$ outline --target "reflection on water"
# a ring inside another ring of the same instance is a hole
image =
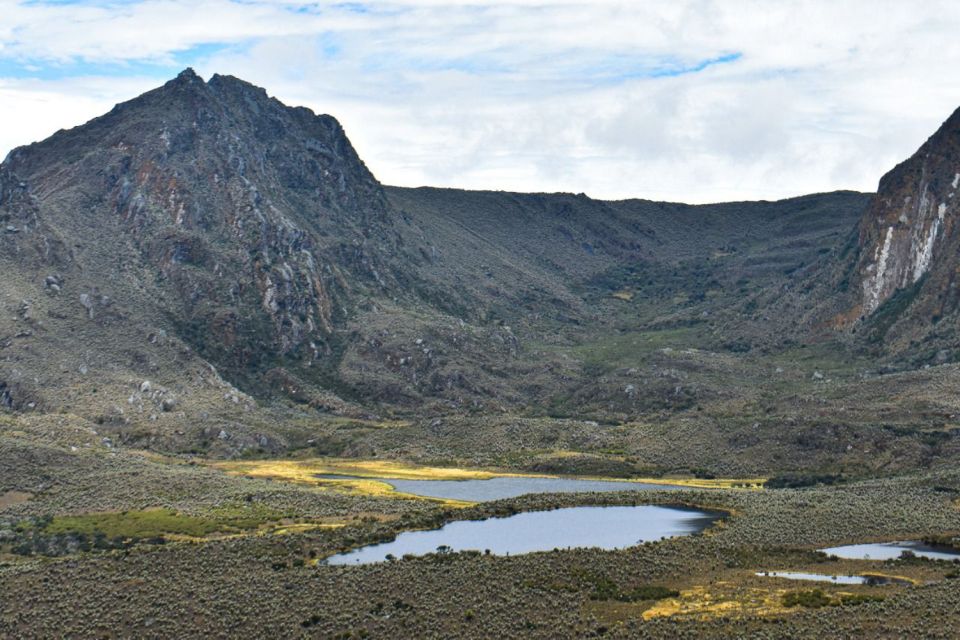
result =
[[[400,558],[407,554],[420,555],[437,551],[489,550],[493,554],[508,555],[567,548],[590,547],[606,549],[617,549],[663,538],[698,533],[722,517],[719,513],[679,507],[649,506],[616,506],[608,507],[590,506],[521,513],[508,517],[474,521],[455,521],[437,530],[404,532],[393,541],[365,547],[329,558],[326,563],[335,565],[362,564],[384,561],[389,556]]]
[[[537,493],[602,492],[612,491],[671,490],[685,488],[681,486],[619,481],[588,480],[563,478],[513,477],[495,477],[488,479],[453,480],[414,480],[394,478],[375,478],[394,487],[397,491],[427,497],[461,500],[471,502],[480,502],[517,497],[523,495]],[[319,478],[353,480],[362,479],[354,476],[323,474]]]
[[[794,580],[803,580],[829,582],[836,584],[849,585],[857,584],[870,585],[880,585],[896,583],[904,583],[909,584],[909,581],[885,576],[865,575],[830,575],[796,572],[783,572],[771,571],[769,572],[756,572],[757,576],[773,577]]]
[[[910,552],[919,557],[937,560],[951,560],[960,559],[960,551],[947,547],[934,546],[914,541],[901,542],[875,543],[850,545],[821,549],[823,553],[845,559],[878,560],[886,560],[899,558],[906,551]]]

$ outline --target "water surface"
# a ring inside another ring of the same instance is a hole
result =
[[[678,485],[665,485],[635,482],[557,478],[523,477],[496,477],[488,479],[448,480],[415,480],[395,478],[360,478],[355,476],[320,474],[319,478],[348,480],[373,479],[392,485],[396,491],[421,496],[475,502],[480,502],[510,498],[536,493],[601,492],[617,491],[674,490],[686,488]]]
[[[403,532],[392,542],[367,546],[329,558],[326,563],[338,565],[364,564],[384,561],[389,554],[398,559],[407,554],[420,555],[437,551],[440,546],[453,551],[476,550],[501,555],[519,554],[565,548],[592,547],[604,549],[619,549],[662,538],[699,533],[723,516],[719,513],[688,508],[645,505],[641,506],[593,506],[565,508],[548,511],[526,512],[503,518],[492,518],[480,521],[454,521],[436,530]]]
[[[944,546],[935,546],[915,541],[908,541],[904,542],[874,543],[849,545],[820,549],[824,553],[846,559],[875,560],[887,560],[899,558],[904,551],[909,551],[919,557],[937,560],[960,560],[960,551]]]
[[[769,572],[756,572],[757,576],[782,578],[793,580],[800,580],[830,582],[834,584],[851,585],[857,584],[870,585],[881,585],[895,583],[909,583],[909,581],[896,579],[885,576],[861,575],[831,575],[796,572],[785,572],[771,571]]]

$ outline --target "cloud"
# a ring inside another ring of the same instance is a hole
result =
[[[520,1],[487,3],[398,0],[391,2],[273,2],[264,0],[47,2],[0,2],[0,122],[18,124],[0,128],[0,151],[82,122],[193,64],[201,74],[230,73],[264,86],[281,100],[338,116],[366,163],[385,183],[535,191],[574,191],[607,198],[639,197],[697,202],[777,197],[842,188],[872,190],[881,174],[908,155],[960,104],[960,88],[950,82],[960,64],[960,6],[950,2],[783,0],[650,0],[643,2]]]

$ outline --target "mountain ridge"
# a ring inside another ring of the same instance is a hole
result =
[[[334,118],[287,106],[236,77],[214,75],[207,83],[189,69],[167,83],[79,127],[14,151],[0,168],[0,222],[18,230],[0,235],[4,312],[1,323],[0,378],[8,411],[74,414],[110,429],[114,440],[179,451],[195,448],[218,455],[302,447],[312,429],[303,425],[336,417],[360,418],[507,415],[588,417],[613,423],[724,406],[732,394],[716,371],[743,369],[749,378],[767,357],[801,345],[833,339],[811,329],[815,298],[834,299],[808,283],[833,270],[872,195],[843,191],[772,201],[690,205],[642,200],[598,201],[581,194],[539,194],[384,186],[369,172]],[[673,362],[675,356],[641,346],[662,339],[699,363]],[[356,450],[357,442],[339,437],[333,451]]]

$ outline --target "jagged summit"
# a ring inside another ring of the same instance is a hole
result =
[[[179,87],[205,87],[209,89],[219,89],[229,85],[246,87],[267,99],[268,95],[265,89],[235,76],[224,74],[214,73],[207,82],[192,67],[188,67],[159,87],[143,95],[150,95]]]
[[[36,167],[59,162],[77,162],[87,155],[92,146],[136,151],[135,155],[151,152],[162,154],[165,160],[180,154],[195,155],[198,160],[234,163],[233,171],[249,171],[254,166],[237,153],[239,146],[247,142],[263,146],[256,153],[269,155],[270,162],[282,171],[297,173],[303,186],[319,187],[317,176],[330,172],[341,196],[355,188],[363,193],[350,194],[353,201],[370,198],[373,204],[382,200],[376,180],[357,155],[339,122],[330,115],[317,115],[304,107],[289,107],[268,95],[264,89],[231,76],[215,75],[206,83],[189,68],[163,85],[129,101],[117,105],[108,113],[80,126],[58,132],[46,140],[12,150],[5,161],[10,169],[26,176]],[[199,169],[215,171],[214,167],[197,165]],[[256,165],[266,169],[264,161]]]
[[[192,67],[187,67],[177,75],[175,79],[186,81],[198,80],[202,80]]]

